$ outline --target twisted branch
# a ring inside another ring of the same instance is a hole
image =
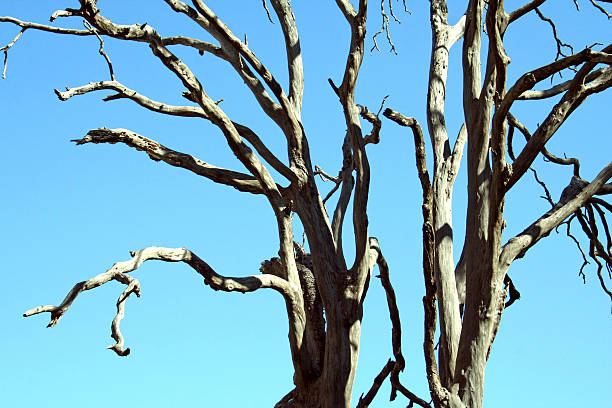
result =
[[[555,23],[551,19],[546,17],[540,12],[539,8],[535,7],[536,13],[541,20],[547,22],[551,27],[557,50],[555,61],[562,57],[568,57],[563,51],[564,47],[570,50],[573,55],[574,51],[571,45],[567,44],[560,40],[557,33],[557,29]]]
[[[83,21],[83,25],[84,25],[86,29],[93,33],[98,39],[100,44],[99,50],[99,54],[103,56],[108,66],[110,75],[111,81],[115,81],[115,77],[113,67],[110,58],[104,50],[104,41],[98,33],[87,21]]]
[[[226,277],[218,274],[204,261],[192,252],[184,248],[177,248],[150,247],[134,252],[130,252],[131,260],[116,263],[106,271],[86,281],[77,283],[68,294],[59,306],[48,305],[36,307],[25,312],[22,316],[27,317],[46,312],[51,313],[51,320],[47,327],[54,327],[68,310],[79,294],[85,291],[93,289],[113,280],[126,284],[126,288],[117,301],[117,313],[112,323],[112,336],[117,342],[108,348],[114,351],[121,356],[128,356],[130,349],[123,349],[124,341],[119,326],[124,314],[125,302],[132,292],[140,296],[140,284],[136,279],[127,274],[139,268],[147,260],[159,260],[167,262],[185,262],[204,278],[204,283],[213,289],[228,292],[252,292],[262,288],[271,288],[280,293],[286,300],[289,307],[296,303],[297,296],[296,289],[292,288],[287,281],[274,275],[264,274],[245,277]]]

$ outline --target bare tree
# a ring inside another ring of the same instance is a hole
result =
[[[591,180],[581,178],[579,159],[554,156],[545,146],[565,121],[589,96],[612,87],[612,46],[596,43],[576,53],[558,38],[555,24],[538,9],[547,0],[532,0],[510,12],[505,10],[503,0],[469,0],[463,16],[451,25],[445,0],[430,0],[432,39],[426,117],[433,162],[428,171],[425,136],[417,120],[381,106],[377,113],[356,103],[355,92],[366,46],[367,1],[335,0],[351,34],[342,80],[329,82],[338,98],[347,128],[342,145],[342,168],[335,176],[313,165],[306,130],[301,123],[304,77],[298,30],[289,0],[273,0],[269,2],[283,33],[289,82],[285,89],[245,41],[237,37],[203,1],[164,0],[168,7],[212,36],[214,43],[186,36],[164,36],[148,23],[121,25],[106,17],[95,0],[79,0],[80,7],[55,11],[50,19],[73,18],[83,20],[83,28],[64,28],[0,16],[0,21],[22,28],[4,48],[4,74],[9,51],[28,29],[73,36],[96,36],[110,78],[55,93],[62,100],[97,91],[113,91],[105,100],[129,99],[147,110],[167,115],[207,119],[221,131],[231,151],[248,171],[244,173],[211,165],[191,155],[179,152],[130,130],[98,128],[73,141],[77,144],[120,143],[146,153],[150,157],[246,193],[264,196],[275,214],[279,240],[278,256],[262,262],[260,274],[243,277],[224,277],[190,249],[153,247],[131,252],[131,258],[88,280],[76,284],[58,306],[38,306],[24,313],[25,317],[49,311],[53,327],[81,293],[114,280],[127,286],[117,299],[117,313],[112,323],[113,350],[120,356],[129,355],[120,328],[127,298],[140,295],[140,282],[130,274],[148,260],[187,263],[214,290],[245,293],[268,287],[282,295],[286,308],[295,388],[278,402],[277,407],[350,407],[358,356],[363,305],[373,269],[378,266],[392,322],[393,355],[376,378],[371,389],[359,399],[358,407],[368,406],[388,376],[392,386],[392,400],[400,392],[414,405],[457,408],[482,406],[485,367],[505,309],[521,296],[508,275],[510,265],[555,229],[565,224],[568,236],[576,240],[569,229],[575,223],[584,231],[602,289],[612,298],[604,272],[612,271],[612,240],[607,216],[612,206],[600,196],[612,193],[612,161]],[[414,139],[417,169],[422,188],[425,361],[432,403],[415,395],[400,382],[399,374],[406,367],[401,348],[401,325],[389,269],[378,240],[368,233],[368,197],[370,189],[370,166],[366,146],[380,142],[381,115],[412,130]],[[204,89],[205,84],[171,49],[183,46],[226,62],[242,79],[262,110],[285,136],[286,159],[279,158],[250,127],[232,120]],[[153,100],[117,80],[110,57],[104,50],[105,38],[146,44],[158,61],[181,81],[187,105],[179,106]],[[504,198],[519,181],[526,177],[537,156],[556,164],[573,167],[573,176],[556,202],[540,179],[552,208],[515,236],[504,241]],[[516,82],[508,84],[510,59],[503,46],[506,29],[532,13],[551,25],[557,47],[556,60],[518,76]],[[446,87],[450,49],[462,39],[464,123],[452,147],[445,120]],[[453,187],[462,162],[467,170],[468,199],[465,236],[459,263],[453,259]],[[516,102],[554,98],[559,98],[533,132],[511,113]],[[397,19],[392,2],[380,1],[383,25],[374,38],[385,32],[390,47],[395,50],[389,30],[391,19]],[[354,257],[347,259],[343,250],[343,229],[346,214],[352,214]],[[292,224],[294,213],[302,224],[308,245],[296,243]],[[314,179],[318,176],[336,185],[328,195],[322,195]],[[571,77],[547,88],[545,82],[562,73]],[[602,0],[590,0],[591,5],[609,17]],[[325,206],[337,191],[339,196],[331,215]],[[517,130],[526,139],[520,145],[512,140]],[[435,347],[438,318],[440,331],[437,356]],[[263,5],[271,21],[273,17],[265,0]]]

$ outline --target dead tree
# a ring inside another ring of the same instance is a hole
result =
[[[190,249],[151,247],[130,253],[131,258],[88,280],[76,284],[58,306],[40,306],[27,311],[25,317],[49,311],[53,327],[81,293],[114,280],[127,285],[117,300],[117,313],[111,326],[115,344],[109,347],[122,357],[130,354],[120,330],[126,301],[131,294],[140,295],[140,282],[130,274],[147,260],[187,263],[213,290],[247,292],[269,287],[283,296],[286,308],[295,388],[278,402],[277,407],[350,407],[358,354],[363,306],[373,268],[378,266],[393,325],[393,355],[376,378],[370,391],[359,399],[358,406],[366,408],[388,376],[392,385],[392,400],[400,392],[414,405],[432,406],[401,385],[399,375],[406,365],[401,350],[401,325],[388,267],[377,239],[369,235],[367,206],[370,187],[370,166],[366,146],[380,141],[382,105],[377,115],[355,101],[355,89],[366,46],[367,1],[335,0],[351,34],[343,77],[339,83],[328,80],[339,101],[347,129],[342,146],[343,164],[338,176],[331,176],[312,164],[306,130],[301,121],[304,81],[298,29],[289,0],[269,0],[284,35],[289,83],[285,89],[245,42],[236,36],[203,1],[165,0],[169,8],[214,37],[216,44],[185,36],[165,37],[149,24],[120,25],[105,17],[95,0],[79,0],[80,7],[55,11],[50,18],[82,18],[85,28],[64,28],[0,16],[0,21],[22,28],[3,49],[5,57],[27,29],[66,35],[98,37],[99,51],[109,68],[109,79],[55,92],[61,101],[95,91],[113,91],[104,100],[128,99],[148,110],[166,115],[206,119],[219,128],[232,152],[247,170],[246,174],[212,165],[126,129],[93,128],[75,144],[121,143],[147,154],[152,160],[165,162],[245,193],[264,196],[274,212],[280,245],[277,256],[262,263],[260,274],[244,277],[223,277]],[[612,45],[594,46],[566,54],[554,31],[559,50],[556,60],[523,74],[515,83],[507,84],[510,59],[504,48],[505,29],[533,12],[556,28],[539,10],[546,0],[533,0],[508,13],[502,0],[469,0],[464,14],[455,24],[449,24],[446,0],[430,0],[432,42],[426,116],[429,141],[434,154],[431,175],[426,163],[426,139],[418,121],[387,108],[382,115],[413,132],[418,175],[422,186],[424,305],[426,373],[434,407],[482,407],[484,371],[504,310],[520,296],[508,274],[509,266],[558,226],[579,223],[589,242],[588,254],[598,266],[597,272],[604,291],[612,297],[602,270],[612,268],[612,242],[607,218],[612,206],[600,196],[611,193],[612,162],[606,165],[592,181],[581,178],[578,159],[556,157],[545,146],[571,114],[591,95],[612,87]],[[279,159],[247,125],[233,121],[205,91],[205,85],[171,49],[183,46],[225,61],[242,79],[265,114],[274,122],[286,139],[287,158]],[[525,176],[536,158],[541,156],[556,164],[573,166],[574,176],[556,202],[546,189],[552,208],[514,237],[503,240],[505,195]],[[157,59],[183,83],[186,105],[178,106],[156,101],[116,80],[111,60],[104,50],[104,38],[145,43]],[[464,123],[452,148],[445,120],[446,85],[450,48],[462,40]],[[452,210],[453,186],[462,161],[468,173],[468,201],[465,238],[459,263],[453,261]],[[511,112],[516,101],[553,98],[561,98],[532,133]],[[352,199],[354,259],[346,259],[343,250],[343,224]],[[390,46],[395,50],[389,31],[390,16],[396,19],[392,2],[380,1],[383,23],[380,33],[386,33]],[[304,227],[308,247],[296,243],[292,226],[293,213]],[[315,182],[316,175],[335,182],[332,193],[322,196]],[[534,90],[556,75],[571,70],[571,78],[543,90]],[[329,215],[325,204],[334,192],[340,192],[333,212]],[[516,152],[512,144],[517,129],[526,141]],[[591,0],[592,5],[604,13],[606,0]],[[437,319],[440,327],[438,354],[435,350]],[[483,32],[489,39],[484,47]],[[263,6],[272,18],[265,0]]]

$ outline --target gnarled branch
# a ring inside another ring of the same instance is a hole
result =
[[[175,151],[141,135],[125,129],[112,129],[101,128],[90,130],[85,137],[81,139],[73,140],[78,145],[90,143],[98,144],[99,143],[123,143],[138,150],[145,151],[153,161],[162,161],[176,167],[180,167],[191,171],[199,175],[207,178],[217,183],[224,184],[235,188],[240,191],[247,192],[254,194],[263,194],[264,192],[259,182],[252,176],[238,172],[217,167],[202,161],[190,155]]]
[[[47,327],[54,327],[80,294],[85,291],[98,287],[112,280],[116,280],[127,285],[126,289],[119,298],[117,304],[117,314],[112,323],[112,336],[117,343],[109,347],[119,355],[126,356],[130,353],[129,349],[123,349],[123,337],[119,329],[119,325],[124,313],[124,303],[131,293],[140,294],[140,285],[136,279],[127,274],[139,268],[147,260],[159,260],[167,262],[185,262],[204,278],[204,283],[213,289],[228,292],[252,292],[262,288],[271,288],[282,294],[289,306],[296,303],[297,295],[296,288],[291,287],[287,281],[277,276],[265,274],[245,277],[226,277],[218,274],[204,261],[186,248],[177,248],[150,247],[131,253],[131,260],[116,263],[106,271],[88,280],[76,284],[59,306],[48,305],[36,307],[25,312],[23,316],[27,317],[46,312],[51,313],[51,320]]]

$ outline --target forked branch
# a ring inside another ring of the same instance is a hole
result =
[[[611,212],[611,206],[603,200],[595,199],[585,205],[586,212],[578,211],[575,214],[584,232],[587,236],[589,240],[589,256],[594,261],[597,266],[597,275],[601,286],[605,293],[612,299],[612,292],[607,286],[602,271],[605,264],[609,278],[612,277],[612,254],[611,249],[612,245],[608,223],[604,211],[599,205],[604,203],[604,208]],[[600,221],[603,227],[606,238],[606,246],[601,242],[599,237],[600,233],[597,224],[595,213],[600,217]]]
[[[167,262],[185,262],[204,278],[204,283],[213,289],[228,292],[238,291],[243,293],[255,291],[261,288],[271,288],[282,294],[290,308],[295,304],[297,297],[296,289],[292,288],[286,280],[273,275],[265,274],[234,278],[219,275],[204,261],[186,248],[177,248],[149,247],[136,252],[130,252],[131,260],[116,263],[106,271],[88,280],[76,284],[58,307],[51,305],[36,307],[25,312],[23,316],[27,317],[48,311],[51,315],[51,320],[47,327],[54,327],[80,294],[85,291],[93,289],[113,280],[126,284],[127,288],[120,296],[117,302],[117,313],[112,324],[112,336],[117,342],[109,348],[121,356],[127,356],[130,351],[123,348],[124,341],[119,328],[120,322],[124,314],[124,303],[132,292],[140,296],[140,286],[139,281],[127,274],[137,269],[147,260],[159,260]]]
[[[602,189],[607,181],[612,177],[612,161],[599,173],[590,184],[585,181],[574,176],[571,182],[564,190],[558,203],[549,211],[528,227],[520,234],[510,239],[502,248],[500,258],[500,272],[505,273],[510,265],[515,259],[523,256],[536,243],[541,239],[549,234],[551,230],[555,228],[585,204],[593,195],[601,193]]]
[[[6,79],[6,75],[8,59],[8,50],[16,43],[26,30],[26,28],[22,28],[22,30],[14,37],[12,41],[5,46],[1,47],[0,50],[4,52],[4,61],[2,73],[2,79]]]

